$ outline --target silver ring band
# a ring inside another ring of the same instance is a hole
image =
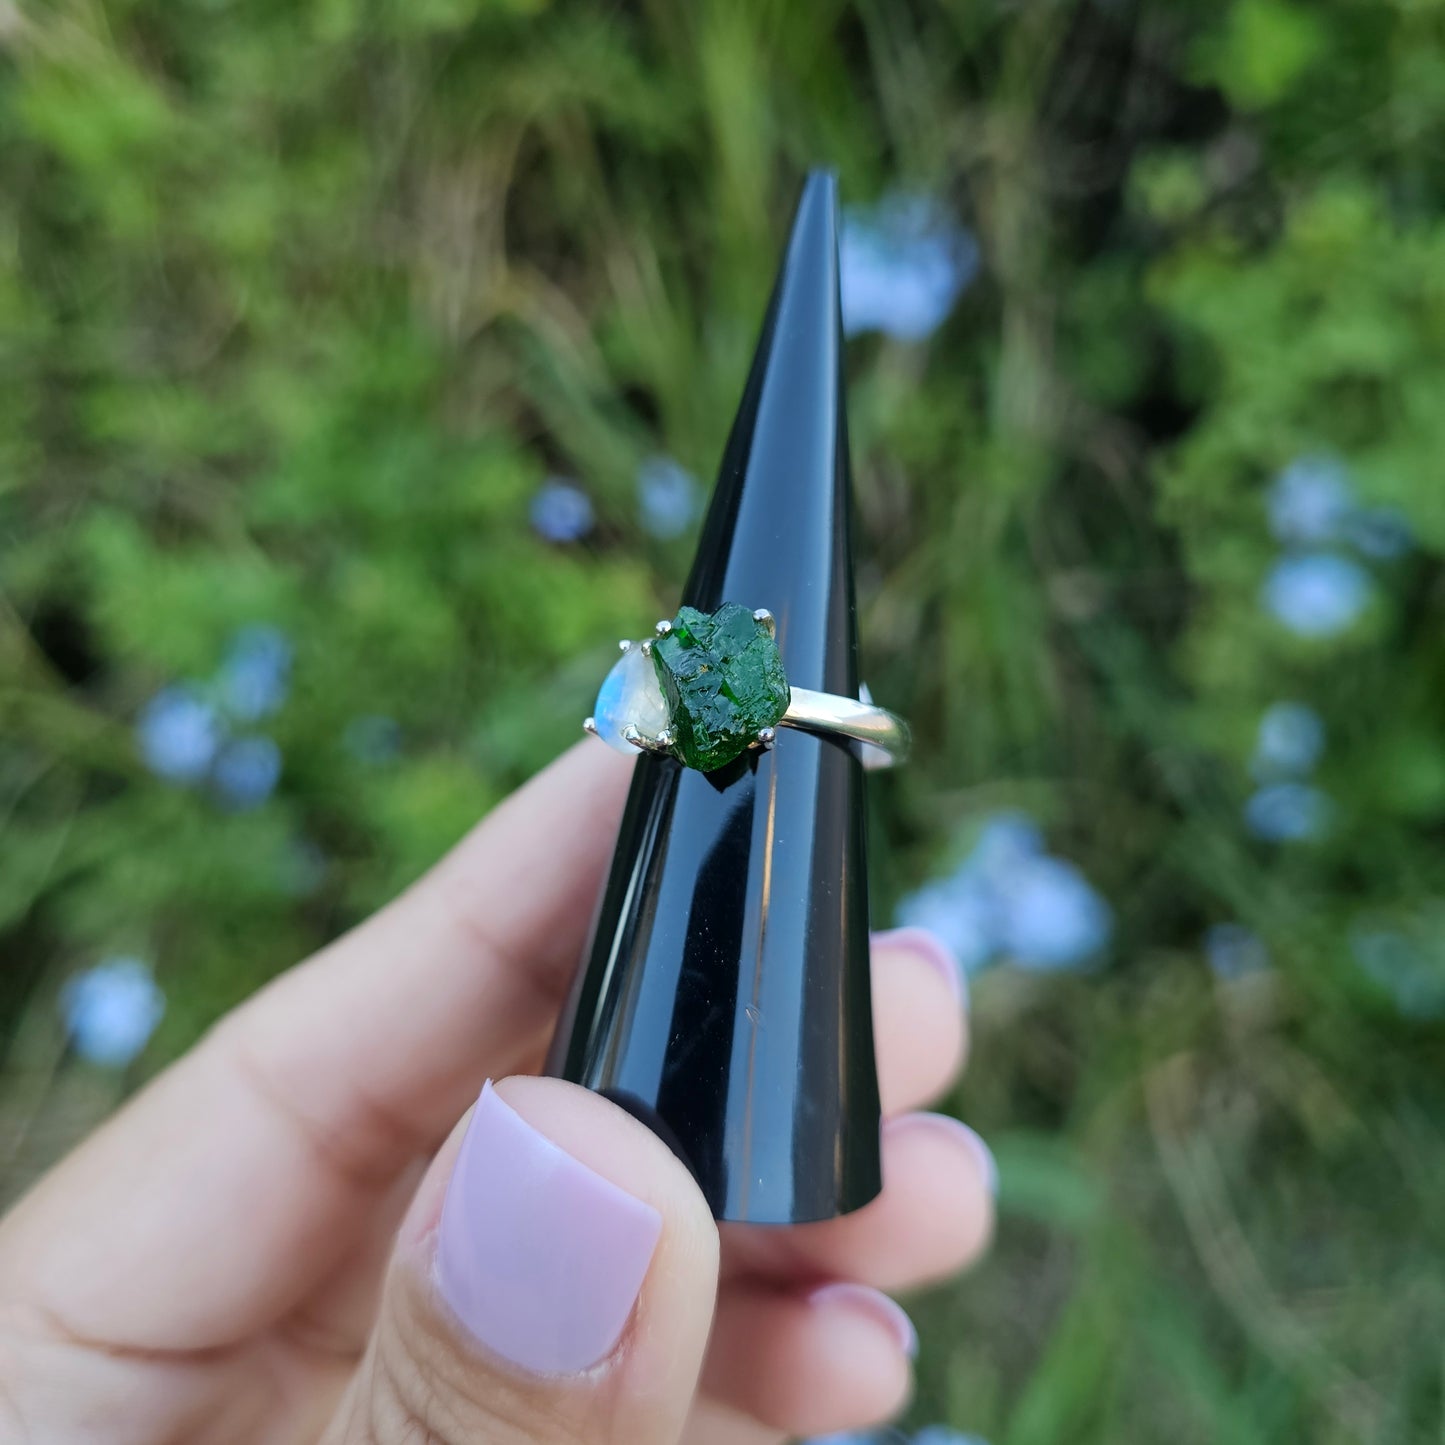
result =
[[[848,738],[863,744],[862,762],[869,769],[893,766],[906,758],[910,742],[909,728],[901,717],[870,702],[794,686],[790,691],[790,702],[778,725]]]

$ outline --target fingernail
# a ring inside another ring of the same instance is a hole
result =
[[[892,1298],[873,1288],[850,1282],[836,1282],[817,1288],[808,1297],[810,1304],[820,1307],[840,1306],[867,1314],[889,1331],[904,1354],[910,1359],[916,1358],[919,1343],[916,1330],[909,1316]]]
[[[958,959],[937,934],[925,928],[910,926],[875,933],[872,938],[873,946],[908,951],[927,961],[943,978],[960,1007],[968,1007],[968,989],[966,976]]]
[[[571,1374],[595,1364],[613,1350],[634,1307],[662,1228],[659,1212],[586,1167],[532,1127],[486,1083],[474,1109],[447,1190],[438,1230],[436,1269],[440,1292],[465,1327],[484,1345],[521,1369],[540,1374]]]
[[[982,1137],[972,1128],[950,1115],[928,1112],[914,1112],[886,1121],[885,1130],[893,1130],[917,1127],[934,1128],[944,1131],[963,1144],[972,1154],[991,1195],[997,1198],[999,1183],[999,1170],[994,1154]]]

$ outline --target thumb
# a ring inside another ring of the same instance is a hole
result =
[[[717,1285],[718,1234],[708,1209],[688,1171],[650,1130],[602,1097],[557,1080],[520,1077],[489,1085],[433,1163],[399,1234],[376,1329],[325,1439],[336,1445],[396,1445],[423,1439],[442,1445],[541,1445],[677,1445],[691,1403],[710,1327]]]

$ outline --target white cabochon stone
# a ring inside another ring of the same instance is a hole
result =
[[[618,661],[607,675],[598,693],[593,714],[598,737],[619,752],[632,755],[638,750],[623,737],[624,728],[634,723],[644,736],[655,737],[669,726],[670,714],[651,659],[643,655],[640,645],[634,644]]]

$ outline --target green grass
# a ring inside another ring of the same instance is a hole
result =
[[[998,1141],[1004,1181],[998,1248],[972,1277],[917,1302],[924,1339],[916,1420],[948,1419],[1001,1445],[1445,1441],[1445,1025],[1407,1012],[1350,955],[1357,925],[1404,933],[1435,990],[1444,982],[1445,752],[1441,736],[1445,414],[1445,10],[1419,0],[1098,0],[1088,3],[646,3],[629,7],[438,0],[231,5],[200,0],[65,0],[0,8],[0,1160],[8,1194],[232,1002],[416,877],[473,819],[572,738],[614,638],[673,610],[692,541],[655,542],[637,525],[635,470],[660,450],[707,477],[719,458],[802,170],[832,164],[851,202],[902,186],[941,195],[978,236],[984,265],[945,327],[919,347],[860,337],[848,355],[869,682],[915,723],[916,761],[874,791],[877,913],[954,856],[979,813],[1023,806],[1111,900],[1118,925],[1108,966],[1085,977],[994,972],[975,982],[975,1058],[955,1105]],[[297,646],[294,694],[273,724],[286,772],[266,806],[234,815],[149,776],[135,755],[133,717],[160,685],[210,672],[231,630],[258,619],[282,626]],[[1312,644],[1284,633],[1258,605],[1277,548],[1266,527],[1265,488],[1291,457],[1323,449],[1345,458],[1362,498],[1404,513],[1417,543],[1405,560],[1373,567],[1374,603],[1346,635]],[[1269,848],[1240,826],[1258,714],[1279,698],[1305,699],[1326,718],[1334,829],[1319,843]],[[171,1005],[152,1049],[122,1082],[62,1058],[54,1001],[65,976],[116,950],[153,959]],[[599,518],[586,543],[551,547],[529,529],[528,500],[549,471],[581,478]],[[1199,938],[1224,919],[1264,938],[1273,969],[1227,986],[1209,975]],[[393,716],[404,740],[395,763],[364,764],[337,745],[354,717]],[[326,860],[313,890],[296,896],[297,849]]]

